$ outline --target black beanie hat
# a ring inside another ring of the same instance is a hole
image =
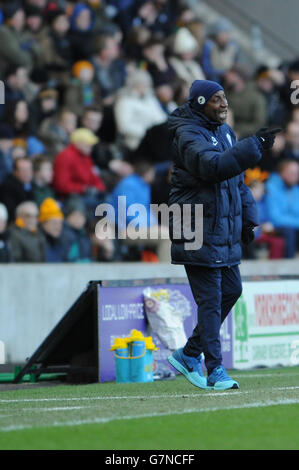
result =
[[[218,83],[213,81],[207,80],[195,80],[192,84],[190,88],[188,101],[192,103],[195,108],[202,110],[209,99],[209,98],[220,90],[224,91],[222,86]]]
[[[2,8],[2,12],[4,20],[5,21],[11,18],[15,15],[18,10],[23,10],[23,8],[22,4],[18,1],[11,1],[13,2],[5,3]]]

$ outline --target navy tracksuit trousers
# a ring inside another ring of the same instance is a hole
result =
[[[222,364],[222,358],[220,338],[220,328],[222,323],[242,293],[242,286],[240,273],[238,265],[230,267],[210,268],[202,266],[190,265],[185,265],[185,268],[194,299],[198,307],[198,322],[191,336],[188,340],[184,348],[184,354],[195,357],[204,352],[206,367],[209,374],[216,367]]]

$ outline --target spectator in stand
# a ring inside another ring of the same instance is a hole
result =
[[[95,19],[95,14],[91,7],[87,4],[83,2],[80,2],[75,5],[70,18],[70,27],[69,31],[68,36],[70,42],[72,59],[72,63],[83,60],[88,61],[91,55],[90,47],[95,35],[94,29]]]
[[[65,249],[65,244],[62,235],[64,219],[63,213],[57,201],[51,198],[46,198],[40,206],[39,217],[39,222],[41,231],[45,239],[46,246],[45,247],[45,258],[46,262],[62,262],[66,261],[64,257]]]
[[[225,18],[221,18],[210,26],[210,33],[203,45],[202,54],[202,64],[203,70],[207,79],[221,83],[226,75],[226,72],[236,65],[237,65],[239,58],[239,46],[232,38],[233,27],[229,20]]]
[[[25,5],[25,24],[24,35],[26,42],[34,51],[33,63],[33,67],[38,65],[43,58],[42,56],[43,52],[41,45],[41,42],[47,34],[47,30],[44,26],[43,21],[43,13],[41,8],[33,5]]]
[[[101,96],[103,100],[103,104],[106,106],[111,106],[114,102],[116,92],[124,85],[126,76],[126,69],[125,62],[120,57],[120,48],[116,38],[114,36],[107,34],[101,34],[96,37],[94,45],[94,54],[91,60],[95,68],[95,77],[101,91]]]
[[[298,105],[294,105],[292,109],[290,120],[293,121],[297,122],[298,124],[299,120],[299,107]]]
[[[22,66],[18,65],[10,65],[7,70],[6,75],[4,82],[4,87],[5,93],[4,104],[0,104],[0,116],[3,117],[5,107],[10,101],[26,100],[24,89],[28,81],[28,73],[26,68]]]
[[[29,111],[28,103],[23,98],[18,100],[13,100],[8,102],[5,106],[3,121],[7,123],[12,127],[16,137],[25,138],[32,133],[32,127],[30,118]]]
[[[42,154],[34,159],[33,164],[33,180],[32,184],[34,200],[39,208],[41,204],[46,198],[55,198],[55,194],[51,186],[53,178],[53,165],[52,160]]]
[[[125,40],[124,47],[126,54],[126,61],[127,63],[131,61],[135,62],[135,66],[143,60],[144,60],[143,49],[146,44],[151,40],[151,32],[144,26],[137,26],[131,28],[127,35]]]
[[[263,65],[258,67],[255,74],[255,82],[258,90],[262,93],[266,100],[267,106],[266,105],[267,112],[266,121],[266,125],[271,126],[284,126],[287,116],[284,104],[280,101],[279,88],[284,82],[284,75],[280,70],[276,69],[271,69],[268,67]]]
[[[0,186],[8,175],[12,172],[13,166],[12,154],[13,140],[15,135],[10,125],[4,123],[0,123]]]
[[[160,39],[151,38],[143,47],[143,56],[145,60],[146,69],[150,74],[152,78],[154,87],[159,85],[161,82],[170,84],[176,80],[176,73],[172,65],[168,61],[165,55],[165,47]]]
[[[167,118],[167,114],[163,111],[157,98],[154,93],[152,85],[152,81],[149,73],[143,70],[137,69],[135,72],[129,75],[125,87],[119,93],[115,105],[115,117],[118,134],[124,146],[130,150],[135,150],[146,133],[149,128],[162,122],[166,122]]]
[[[49,27],[49,32],[41,41],[40,45],[42,49],[43,59],[43,63],[40,65],[44,65],[47,67],[50,77],[54,80],[58,80],[61,86],[67,85],[69,76],[69,70],[72,64],[72,54],[71,45],[67,34],[70,26],[68,17],[64,9],[58,7],[49,9],[46,17]]]
[[[96,104],[98,105],[89,106],[85,107],[80,119],[80,127],[84,127],[95,133],[97,135],[101,127],[103,120],[103,110],[99,103]]]
[[[113,158],[113,154],[109,145],[99,139],[99,142],[93,146],[91,156],[95,165],[100,171],[103,180],[108,192],[115,184],[118,178],[116,172],[110,166],[111,162],[113,164],[117,163],[118,168],[123,168],[126,163],[122,160]],[[101,106],[88,106],[84,111],[80,120],[80,126],[88,129],[94,133],[97,137],[99,135],[103,120],[103,110]]]
[[[20,158],[28,158],[27,148],[27,144],[25,140],[20,138],[15,138],[13,141],[13,145],[11,150],[11,154],[12,160],[13,162]]]
[[[23,262],[37,263],[45,261],[45,240],[38,228],[38,217],[39,213],[37,205],[33,202],[29,201],[28,202],[24,202],[17,206],[16,211],[16,219],[9,231],[9,241],[11,246],[12,260],[15,262]]]
[[[46,10],[47,4],[49,3],[48,0],[25,0],[26,6],[33,6],[38,8],[41,9],[42,12],[45,12]]]
[[[11,256],[11,250],[8,239],[7,223],[8,219],[8,213],[5,205],[1,203],[0,204],[0,263],[7,263],[11,261],[12,261]]]
[[[49,74],[47,70],[46,66],[45,66],[40,65],[33,68],[29,76],[32,88],[34,89],[34,98],[36,98],[41,90],[48,87],[55,88],[55,86],[53,82],[51,82]]]
[[[170,162],[172,159],[172,152],[171,148],[172,140],[171,134],[169,132],[167,122],[153,126],[147,130],[138,147],[135,151],[130,154],[129,158],[130,162],[136,162],[141,159],[142,160],[146,160],[154,165],[164,162]]]
[[[172,55],[169,60],[169,62],[174,69],[176,73],[177,78],[183,80],[188,88],[189,88],[195,79],[205,79],[205,75],[198,61],[198,54],[199,48],[196,39],[186,27],[183,27],[178,29],[175,35],[172,50]]]
[[[96,105],[101,103],[101,96],[100,89],[97,83],[94,82],[94,66],[88,61],[82,60],[77,62],[73,65],[72,72],[73,77],[70,82],[64,94],[64,106],[74,112],[77,116],[81,116],[86,107]]]
[[[120,56],[120,46],[117,37],[113,34],[104,33],[96,36],[94,43],[94,53],[91,59],[91,61],[95,68],[95,80],[99,86],[101,91],[101,96],[103,108],[103,123],[101,129],[101,139],[109,143],[115,142],[116,136],[116,130],[114,112],[114,104],[117,91],[124,85],[126,77],[126,63]]]
[[[63,244],[65,248],[64,259],[69,262],[92,262],[92,248],[91,241],[87,234],[86,227],[87,219],[85,207],[80,198],[72,197],[68,202],[64,208],[65,221],[63,231]]]
[[[279,163],[277,171],[271,174],[266,184],[266,208],[269,215],[269,219],[275,228],[285,240],[285,258],[294,258],[296,254],[298,247],[299,221],[299,207],[298,203],[299,197],[299,163],[293,160],[289,160],[285,159]]]
[[[33,171],[32,162],[29,158],[17,158],[13,164],[13,172],[7,176],[0,188],[0,201],[4,203],[7,208],[9,215],[9,221],[14,220],[16,207],[21,203],[29,200],[33,202],[34,198],[32,188]]]
[[[202,19],[198,18],[195,15],[192,19],[192,17],[187,21],[180,26],[186,26],[191,33],[195,38],[197,42],[198,46],[198,52],[200,57],[202,56],[202,52],[204,41],[205,43],[206,35],[206,28],[205,24]],[[189,11],[191,10],[187,10],[186,13]]]
[[[45,149],[41,141],[35,136],[35,132],[32,125],[32,122],[27,101],[24,100],[10,101],[5,107],[3,121],[8,123],[12,128],[17,138],[22,139],[26,142],[27,152],[28,156],[34,157],[33,156],[38,153],[44,153]]]
[[[285,142],[286,144],[284,150],[282,154],[282,158],[291,159],[293,159],[299,162],[299,122],[293,121],[289,121],[286,127],[285,138]]]
[[[170,85],[166,82],[161,82],[156,84],[155,91],[156,96],[158,99],[162,108],[167,114],[171,114],[178,106],[176,102],[174,100],[174,87]]]
[[[27,5],[25,5],[25,13],[26,17],[25,22],[26,27],[25,28],[25,32],[26,36],[30,38],[33,41],[39,43],[42,38],[47,34],[47,29],[43,21],[43,7],[31,4],[31,6],[27,0]]]
[[[75,113],[68,109],[64,108],[59,108],[58,113],[51,117],[44,119],[38,131],[38,136],[44,144],[48,155],[53,158],[60,152],[69,144],[70,140],[70,136],[75,130],[77,126],[77,117]]]
[[[99,174],[97,173],[91,157],[92,147],[98,142],[98,138],[89,130],[84,128],[79,128],[71,134],[70,144],[61,152],[56,156],[54,163],[54,173],[53,186],[59,196],[65,199],[74,194],[80,195],[87,209],[94,213],[95,207],[104,200],[106,188]]]
[[[234,130],[239,138],[243,138],[255,133],[260,128],[264,127],[267,119],[267,104],[265,98],[257,88],[255,84],[250,81],[246,70],[239,66],[238,67],[234,67],[226,71],[224,85],[227,99],[233,112],[235,125]]]
[[[164,37],[170,35],[175,26],[176,18],[176,11],[170,4],[170,3],[164,0],[138,0],[128,5],[126,9],[121,9],[116,19],[120,25],[125,35],[129,32],[132,27],[143,25],[153,33],[159,33]]]
[[[33,128],[37,129],[41,126],[43,121],[50,118],[55,116],[58,112],[59,104],[59,95],[57,90],[53,87],[45,86],[38,92],[36,98],[31,104],[31,119]]]
[[[34,52],[30,45],[25,43],[24,32],[25,20],[25,16],[22,4],[20,1],[13,1],[7,2],[2,6],[2,11],[4,23],[1,25],[0,32],[0,76],[4,77],[9,66],[12,65],[20,65],[30,70],[33,65]]]

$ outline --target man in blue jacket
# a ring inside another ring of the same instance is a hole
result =
[[[262,156],[263,150],[272,148],[278,128],[271,130],[263,128],[255,135],[237,142],[233,130],[225,123],[227,115],[228,105],[223,88],[218,83],[206,80],[196,80],[191,86],[188,102],[176,109],[169,118],[169,126],[173,139],[174,159],[169,204],[178,204],[182,207],[186,204],[191,205],[191,225],[194,230],[200,225],[195,216],[195,204],[203,204],[203,234],[201,247],[197,249],[187,249],[186,238],[174,236],[178,231],[177,224],[170,215],[170,227],[172,263],[184,265],[193,295],[198,307],[198,323],[184,347],[176,351],[168,358],[169,362],[195,386],[220,390],[239,388],[238,383],[229,377],[222,363],[220,336],[220,326],[241,294],[242,286],[239,268],[242,253],[241,242],[250,243],[254,237],[253,228],[258,225],[256,205],[250,190],[243,182],[243,171],[250,167],[255,166]],[[207,370],[207,379],[203,375],[201,366],[202,352]],[[182,217],[180,234],[184,234],[184,221]]]

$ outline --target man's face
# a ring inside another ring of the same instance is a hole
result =
[[[33,170],[31,161],[23,160],[20,159],[20,161],[18,161],[17,166],[14,173],[15,173],[16,178],[24,184],[30,183],[32,181],[33,175]]]
[[[44,162],[40,167],[38,171],[35,174],[35,178],[37,178],[37,180],[42,182],[45,184],[51,184],[53,177],[53,165],[49,162]]]
[[[87,143],[83,142],[77,142],[74,144],[77,149],[83,154],[88,156],[91,155],[92,149],[93,146]]]
[[[17,10],[17,11],[14,15],[10,20],[10,23],[14,28],[18,32],[23,30],[25,23],[25,14],[23,9],[21,8]]]
[[[43,229],[44,229],[46,233],[55,238],[59,238],[61,234],[63,226],[63,220],[59,218],[52,218],[42,223]]]
[[[69,21],[67,15],[59,15],[55,20],[53,23],[53,28],[54,30],[57,34],[62,36],[66,34],[69,29]]]
[[[118,58],[119,56],[120,51],[119,46],[117,42],[113,37],[108,37],[110,38],[107,38],[105,47],[102,52],[103,57],[107,60],[113,61],[114,60]]]
[[[19,67],[14,75],[12,75],[10,81],[10,85],[17,90],[21,90],[27,85],[28,81],[28,73],[25,67]]]
[[[82,122],[83,126],[91,130],[96,133],[99,129],[101,126],[103,118],[103,114],[101,112],[93,111],[89,111],[87,112],[86,112],[82,120]]]
[[[294,149],[298,149],[299,147],[299,123],[295,122],[290,122],[288,126],[287,127],[286,137],[286,141],[289,146]]]
[[[207,102],[205,106],[203,111],[206,116],[211,120],[215,122],[220,122],[221,124],[225,122],[227,118],[228,107],[228,103],[225,94],[222,90],[217,91]]]
[[[26,18],[26,24],[29,29],[33,32],[38,32],[41,27],[42,23],[42,18],[38,15],[31,15]]]
[[[25,225],[24,225],[27,230],[33,231],[37,229],[38,223],[38,216],[39,212],[37,206],[34,204],[27,204],[26,209],[25,207],[23,211],[20,215],[20,216],[23,220]]]
[[[67,133],[69,135],[76,129],[77,123],[77,118],[75,114],[71,112],[67,111],[63,113],[60,120],[60,124],[64,129]]]

